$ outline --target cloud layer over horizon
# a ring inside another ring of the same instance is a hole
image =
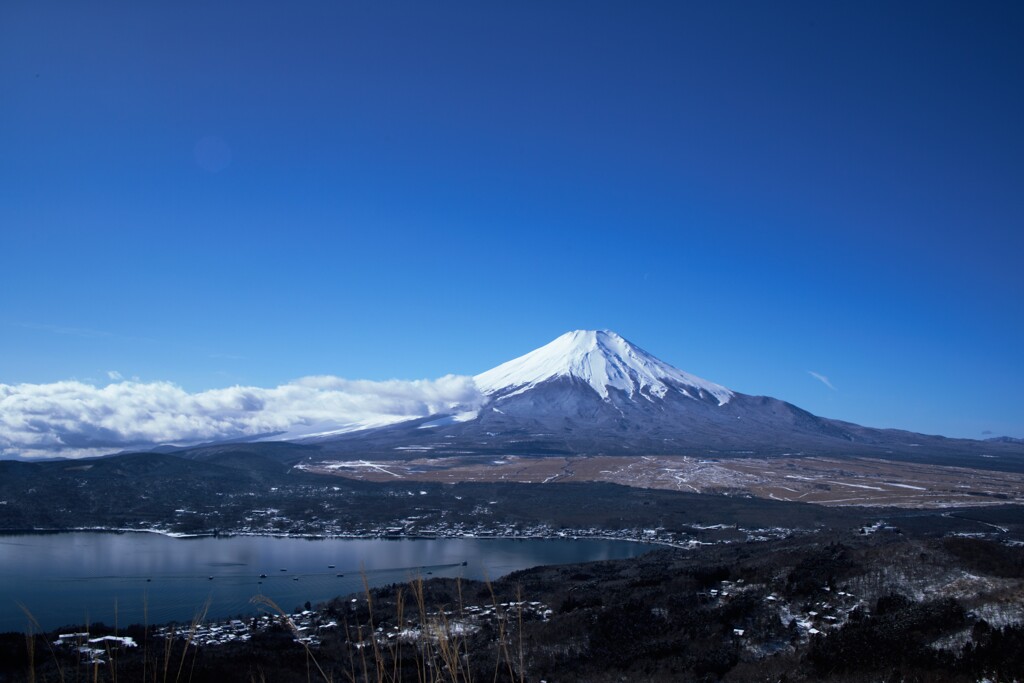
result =
[[[458,409],[476,409],[483,400],[471,377],[448,375],[435,380],[349,380],[332,376],[309,376],[272,388],[240,386],[190,393],[170,382],[116,381],[103,387],[73,380],[42,384],[0,384],[0,458],[83,457],[134,448],[146,448],[161,444],[187,445],[209,441],[251,437],[286,432],[290,437],[366,424],[384,424]]]

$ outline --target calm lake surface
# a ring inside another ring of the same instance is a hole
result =
[[[249,600],[259,593],[271,598],[284,610],[363,590],[363,575],[371,586],[406,582],[413,578],[438,576],[477,579],[494,578],[532,566],[634,557],[650,550],[651,546],[633,542],[590,539],[313,539],[248,536],[181,539],[146,533],[64,533],[37,535],[0,535],[0,632],[26,630],[29,620],[19,603],[47,630],[67,625],[102,622],[108,624],[188,622],[209,602],[208,619],[259,613]]]

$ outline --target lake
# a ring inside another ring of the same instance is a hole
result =
[[[260,612],[249,600],[262,593],[288,612],[308,601],[315,604],[333,597],[363,591],[363,576],[371,587],[430,577],[496,578],[516,570],[537,566],[634,557],[650,550],[651,546],[634,542],[590,539],[315,539],[254,536],[175,538],[149,533],[81,533],[0,535],[0,632],[26,630],[30,621],[20,604],[47,630],[62,626],[102,622],[111,626],[144,623],[189,622],[209,603],[207,618],[215,619]]]

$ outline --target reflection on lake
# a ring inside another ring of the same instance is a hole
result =
[[[411,578],[439,576],[479,579],[494,578],[528,567],[631,557],[645,553],[651,546],[631,542],[590,539],[313,539],[248,536],[180,539],[145,533],[65,533],[57,534],[0,536],[0,632],[25,630],[30,620],[18,605],[23,605],[45,630],[67,625],[102,622],[108,624],[188,622],[209,602],[210,619],[258,612],[249,600],[258,593],[269,597],[286,610],[363,590],[363,575],[371,586],[408,582]]]

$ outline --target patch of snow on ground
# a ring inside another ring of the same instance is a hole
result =
[[[353,432],[384,427],[416,419],[416,416],[404,415],[395,415],[393,416],[381,416],[371,420],[367,420],[340,425],[327,425],[320,423],[313,425],[295,425],[287,431],[279,433],[259,439],[257,441],[287,441],[301,439],[324,439]]]
[[[378,471],[401,479],[401,475],[391,471],[379,464],[370,461],[362,460],[358,461],[345,461],[325,463],[320,464],[318,467],[329,470],[350,469],[369,469]],[[308,469],[302,465],[298,465],[297,468]]]

